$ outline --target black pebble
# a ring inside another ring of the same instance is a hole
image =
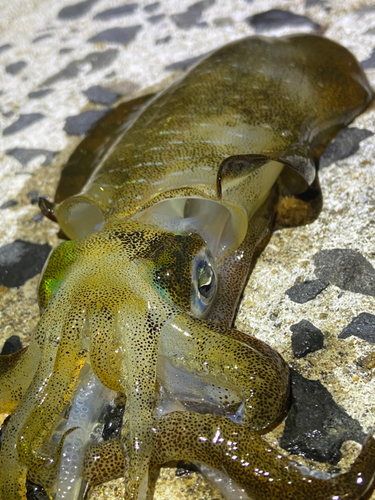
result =
[[[354,154],[359,150],[360,142],[374,135],[373,132],[366,129],[361,129],[354,127],[342,129],[329,144],[319,161],[319,167],[323,168],[328,166],[334,162],[348,157]]]
[[[313,299],[325,289],[328,285],[328,281],[314,280],[309,280],[295,285],[288,289],[285,293],[292,301],[302,304],[307,302]]]
[[[160,14],[158,15],[150,16],[147,20],[152,24],[157,24],[165,18],[165,14]]]
[[[47,34],[49,33],[38,36],[34,39],[32,41],[33,44],[38,43],[43,40],[50,38],[54,37],[53,36],[52,34]]]
[[[14,353],[18,351],[23,347],[19,336],[15,335],[10,336],[5,342],[1,351],[1,355],[6,355]]]
[[[84,135],[94,126],[97,121],[107,114],[110,110],[110,108],[102,110],[91,110],[83,112],[78,115],[71,116],[67,118],[63,129],[67,134],[72,135],[76,135],[80,136]]]
[[[369,313],[363,312],[353,319],[342,331],[339,335],[339,338],[347,339],[350,336],[355,336],[366,341],[370,343],[375,344],[375,315]]]
[[[353,440],[361,443],[365,440],[365,435],[358,421],[349,416],[342,407],[336,404],[328,390],[318,381],[308,380],[295,371],[291,369],[291,386],[292,404],[285,423],[285,428],[280,441],[282,448],[294,454],[299,454],[311,459],[336,465],[341,458],[340,448],[344,441]]]
[[[12,47],[12,45],[7,43],[8,44],[4,44],[0,46],[0,55],[3,51],[4,52],[8,50]]]
[[[30,200],[31,204],[37,204],[39,200],[39,196],[40,196],[38,191],[36,190],[31,190],[27,195],[27,196]]]
[[[104,425],[102,433],[102,437],[104,441],[114,438],[119,435],[121,429],[123,416],[125,408],[125,406],[123,405],[114,406],[108,405],[99,419]]]
[[[155,2],[150,4],[149,4],[144,7],[143,10],[146,12],[150,13],[157,9],[160,6],[160,2]]]
[[[309,27],[315,30],[321,29],[320,25],[312,20],[308,16],[299,15],[289,11],[278,9],[272,9],[246,18],[246,21],[258,32],[290,26],[297,27],[302,26]]]
[[[0,285],[8,287],[18,287],[24,285],[26,281],[40,273],[47,258],[51,250],[50,244],[36,244],[20,240],[15,241],[0,248]]]
[[[188,29],[194,26],[201,26],[200,21],[203,11],[211,6],[215,3],[215,0],[203,0],[197,2],[193,4],[184,12],[179,13],[171,16],[172,19],[178,27],[184,29]]]
[[[300,322],[291,326],[290,329],[292,332],[292,346],[293,352],[295,357],[300,358],[305,356],[310,353],[314,352],[323,348],[324,344],[324,336],[320,329],[316,327],[310,322],[306,320],[301,320]]]
[[[53,89],[51,88],[45,88],[47,89],[36,90],[38,91],[33,91],[28,94],[28,97],[31,99],[38,99],[46,96],[53,92]]]
[[[375,50],[374,48],[369,58],[361,63],[363,69],[370,69],[375,68]]]
[[[7,201],[3,203],[0,207],[0,209],[5,209],[13,207],[17,205],[19,203],[15,200],[7,200]]]
[[[21,114],[17,120],[3,130],[3,136],[10,135],[25,129],[30,126],[43,119],[45,115],[38,113],[31,113],[29,114]]]
[[[92,102],[98,104],[110,105],[117,99],[119,98],[119,94],[110,91],[98,85],[97,86],[93,86],[87,89],[84,93],[88,98]]]
[[[160,38],[155,41],[155,45],[161,45],[169,42],[172,38],[169,34],[168,36],[161,38]]]
[[[6,72],[12,75],[17,75],[23,69],[27,66],[27,63],[24,61],[19,61],[14,63],[13,63],[6,66],[5,69]]]
[[[143,26],[139,25],[134,25],[136,26],[122,27],[116,27],[105,30],[90,38],[88,41],[93,43],[104,42],[125,45],[129,44],[136,36]]]
[[[345,290],[366,295],[375,296],[375,270],[371,263],[359,252],[348,249],[334,249],[330,250],[323,250],[314,255],[315,274],[320,280],[328,282]]]
[[[109,49],[105,51],[97,51],[87,54],[84,58],[72,61],[62,70],[48,78],[40,85],[43,87],[47,87],[60,81],[72,79],[83,73],[90,73],[110,66],[118,54],[118,49]]]
[[[191,57],[180,61],[175,62],[165,67],[164,69],[168,71],[186,70],[187,68],[191,66],[205,57],[208,53],[205,53],[200,55]]]
[[[98,13],[98,14],[94,16],[93,20],[106,20],[116,18],[123,16],[130,15],[134,13],[138,6],[136,3],[128,3],[130,4],[125,4],[118,7],[107,9]]]
[[[55,157],[59,152],[55,151],[40,149],[16,148],[12,149],[6,150],[6,154],[14,157],[20,162],[22,166],[26,166],[30,161],[39,156],[44,156],[45,158],[41,165],[46,166],[50,165]]]
[[[29,500],[50,500],[50,496],[46,493],[43,487],[34,484],[28,481],[26,483],[26,499]]]
[[[190,462],[187,462],[183,460],[181,460],[177,462],[177,466],[175,474],[177,478],[185,475],[189,475],[192,472],[199,472],[199,468],[194,464]]]
[[[61,9],[58,14],[58,18],[63,20],[76,19],[81,17],[91,10],[91,9],[99,0],[85,0],[87,1],[80,2],[75,4],[69,5]]]

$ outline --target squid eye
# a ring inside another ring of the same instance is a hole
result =
[[[194,257],[192,268],[192,284],[193,286],[191,302],[191,309],[194,316],[199,318],[205,316],[208,312],[213,303],[214,298],[217,290],[217,276],[215,262],[208,248],[204,248]]]

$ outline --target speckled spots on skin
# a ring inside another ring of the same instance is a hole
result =
[[[44,160],[40,163],[42,166],[46,166],[50,165],[58,153],[58,151],[53,151],[42,149],[33,149],[21,148],[17,147],[19,148],[15,148],[8,150],[6,150],[6,154],[15,158],[20,162],[23,167],[28,165],[29,162],[40,156],[44,157]]]
[[[344,290],[367,295],[375,296],[375,270],[372,264],[360,253],[354,250],[346,249],[334,249],[330,250],[322,250],[314,256],[315,274],[320,280],[329,282],[329,283],[339,287]]]
[[[68,117],[65,122],[64,131],[69,135],[75,135],[82,136],[86,134],[95,124],[100,119],[107,114],[111,110],[109,108],[102,110],[89,110],[81,113],[77,115]]]
[[[346,339],[352,335],[372,344],[375,344],[375,315],[365,312],[363,312],[354,318],[342,331],[339,335],[339,338]]]
[[[102,11],[97,14],[92,18],[95,20],[107,20],[121,17],[130,15],[134,13],[138,8],[138,4],[134,3],[128,3],[123,5]]]
[[[201,18],[203,12],[214,4],[216,0],[201,0],[189,6],[185,12],[177,13],[172,15],[171,18],[178,27],[184,29],[189,29],[195,26],[202,27]]]
[[[40,273],[47,258],[52,248],[47,244],[42,245],[20,240],[17,240],[12,243],[6,245],[0,248],[0,284],[7,287],[17,287],[21,286],[29,279]]]
[[[319,161],[319,167],[324,168],[335,162],[346,158],[354,154],[359,150],[361,142],[374,135],[374,132],[365,129],[361,129],[354,127],[347,127],[349,128],[342,129],[327,147]]]
[[[40,113],[31,113],[29,114],[20,114],[19,118],[14,122],[3,130],[3,136],[11,135],[23,130],[33,125],[41,120],[46,117]]]
[[[309,380],[291,369],[291,391],[292,401],[291,408],[285,422],[285,429],[280,440],[281,447],[294,454],[301,454],[316,461],[327,462],[334,465],[338,463],[342,455],[340,449],[343,442],[347,440],[352,440],[362,443],[366,436],[358,421],[349,416],[341,406],[337,405],[329,392],[319,380]]]
[[[87,40],[92,43],[96,43],[105,42],[111,44],[127,45],[134,40],[139,31],[142,29],[142,25],[133,25],[135,26],[121,27],[116,27],[108,29],[98,33],[94,36]]]
[[[328,286],[328,282],[320,280],[308,280],[294,285],[285,292],[285,293],[292,301],[297,303],[302,304],[314,299],[319,294]]]
[[[247,18],[246,21],[258,32],[282,28],[289,25],[294,26],[305,26],[315,30],[320,30],[321,26],[306,16],[300,15],[286,10],[278,9],[273,9],[268,11],[253,15]]]
[[[72,61],[62,70],[48,78],[40,85],[42,87],[49,86],[61,81],[72,79],[81,74],[90,73],[109,67],[118,55],[118,49],[109,49],[104,51],[98,51],[87,54],[84,58]]]

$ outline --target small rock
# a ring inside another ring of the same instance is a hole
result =
[[[3,136],[11,135],[24,129],[30,126],[43,119],[44,115],[40,113],[32,113],[28,114],[20,114],[19,118],[9,126],[3,130]]]
[[[189,29],[195,26],[199,26],[201,17],[204,10],[205,10],[214,4],[216,0],[202,0],[193,4],[184,12],[172,15],[171,17],[175,24],[180,28],[185,29]]]
[[[119,94],[113,92],[98,85],[90,87],[84,93],[92,103],[109,105],[119,98]]]
[[[375,296],[375,270],[371,263],[359,252],[348,249],[334,249],[330,250],[323,250],[314,255],[315,274],[320,280],[328,282],[345,290],[366,295]]]
[[[271,10],[250,16],[245,20],[258,32],[281,28],[285,26],[292,26],[293,28],[301,26],[309,27],[315,30],[319,30],[321,26],[306,16],[296,14],[287,10],[277,9],[271,9]]]
[[[18,351],[23,347],[19,336],[15,335],[10,336],[5,342],[1,351],[1,355],[6,355],[14,353]]]
[[[100,420],[104,425],[102,433],[102,437],[104,441],[111,439],[119,435],[121,429],[123,416],[125,408],[125,405],[122,404],[114,406],[108,405],[104,410],[103,414],[101,415]]]
[[[95,125],[95,123],[109,112],[110,108],[102,110],[91,110],[83,112],[77,115],[71,116],[67,118],[63,129],[67,134],[72,135],[76,135],[81,136],[87,134],[91,128]]]
[[[372,131],[365,129],[361,129],[354,127],[349,127],[341,130],[329,144],[325,150],[319,161],[319,167],[324,168],[339,160],[346,158],[356,153],[359,149],[361,141],[362,141],[374,135]]]
[[[143,26],[140,25],[134,25],[136,26],[120,27],[116,27],[105,30],[90,38],[88,41],[92,43],[104,42],[124,45],[125,46],[129,44],[136,36]]]
[[[344,339],[348,338],[350,336],[355,336],[370,343],[375,344],[375,315],[369,313],[363,312],[354,318],[341,332],[338,337]]]
[[[205,53],[200,55],[191,57],[180,61],[175,62],[165,67],[165,70],[170,71],[185,70],[205,57],[208,53]]]
[[[51,250],[50,244],[36,244],[20,240],[15,241],[0,248],[0,285],[8,287],[18,287],[23,285],[29,279],[40,273]]]
[[[314,280],[309,280],[297,284],[288,289],[285,293],[292,301],[302,304],[307,302],[313,299],[325,289],[328,285],[328,281]]]
[[[24,61],[19,61],[14,63],[13,63],[6,66],[5,69],[6,72],[12,75],[17,75],[23,69],[27,66],[27,63]]]
[[[343,408],[336,404],[328,390],[318,381],[308,380],[295,371],[291,369],[291,382],[292,404],[285,423],[285,428],[280,441],[282,448],[294,454],[298,454],[320,462],[328,462],[334,465],[338,463],[342,455],[340,449],[344,441],[353,440],[362,443],[366,437],[358,421],[349,416]]]
[[[93,20],[107,20],[133,14],[138,7],[137,3],[128,3],[130,4],[125,4],[118,7],[107,9],[98,13],[98,14],[94,16]]]
[[[300,358],[305,356],[310,353],[314,352],[323,348],[324,344],[324,336],[320,329],[316,327],[310,322],[306,320],[301,320],[300,322],[291,326],[290,329],[292,332],[292,346],[293,352],[295,357]]]
[[[0,209],[5,209],[10,208],[17,205],[19,203],[15,200],[7,200],[7,201],[3,203],[0,207]]]

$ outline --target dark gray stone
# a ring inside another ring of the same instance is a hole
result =
[[[134,25],[136,26],[121,27],[117,27],[108,29],[101,32],[96,35],[88,40],[89,42],[93,43],[104,42],[124,45],[128,45],[136,36],[143,26],[139,25]]]
[[[5,69],[6,72],[12,75],[16,75],[24,69],[27,65],[28,64],[24,61],[19,61],[14,63],[13,63],[6,66]]]
[[[55,151],[40,149],[14,148],[15,149],[6,150],[6,154],[15,158],[20,162],[22,166],[26,166],[30,161],[39,156],[44,156],[45,158],[41,165],[46,166],[50,165],[55,157],[58,153],[58,151]]]
[[[64,126],[64,130],[67,134],[72,135],[76,135],[81,136],[86,134],[93,126],[98,120],[107,114],[110,110],[110,108],[102,110],[92,110],[86,111],[77,115],[71,116],[67,118]]]
[[[3,134],[4,136],[13,134],[25,129],[30,126],[41,120],[45,117],[43,114],[37,113],[31,113],[29,114],[21,114],[17,120],[3,130]]]
[[[47,244],[42,245],[20,240],[15,241],[0,248],[0,285],[8,287],[18,287],[24,285],[26,281],[40,273],[47,258],[52,248]]]
[[[46,39],[51,38],[54,36],[51,34],[44,34],[39,36],[38,36],[34,39],[32,41],[33,44],[38,43]]]
[[[22,344],[19,336],[15,335],[10,336],[5,342],[1,351],[1,355],[6,355],[14,353],[22,349]]]
[[[45,88],[47,89],[36,90],[38,91],[33,91],[28,94],[28,97],[31,99],[37,99],[42,98],[48,95],[53,92],[53,89],[49,88]]]
[[[102,437],[104,441],[115,438],[119,435],[121,429],[122,423],[125,407],[124,405],[118,405],[116,406],[108,405],[104,410],[102,414],[99,418],[99,422],[104,423],[104,425],[102,433]]]
[[[143,10],[148,13],[154,12],[160,5],[160,2],[153,2],[153,3],[146,5]]]
[[[361,129],[354,127],[345,128],[338,132],[336,136],[329,144],[320,159],[319,164],[320,168],[325,168],[334,162],[348,157],[356,153],[359,149],[361,141],[362,141],[374,135],[372,131],[365,129]]]
[[[120,17],[133,14],[136,10],[138,8],[138,4],[134,3],[128,3],[130,4],[125,4],[121,6],[105,10],[100,12],[94,16],[93,20],[106,20]]]
[[[276,29],[286,26],[300,27],[301,26],[312,28],[314,30],[319,30],[321,26],[306,16],[296,14],[292,12],[280,9],[274,9],[250,16],[245,20],[258,32]]]
[[[328,286],[328,282],[319,280],[312,280],[299,283],[293,286],[285,292],[288,297],[293,301],[300,304],[305,303],[315,298],[319,294]]]
[[[72,4],[67,6],[61,9],[58,14],[58,18],[65,20],[76,19],[82,17],[91,10],[91,9],[99,0],[88,0],[74,4]]]
[[[160,15],[155,15],[148,18],[147,20],[152,24],[157,24],[162,21],[165,17],[165,14],[158,14]]]
[[[172,38],[169,34],[168,36],[158,39],[155,41],[155,45],[161,45],[167,43],[171,40],[172,40]]]
[[[7,43],[8,44],[4,44],[0,46],[0,55],[3,51],[4,52],[8,50],[12,47],[12,45]]]
[[[305,0],[305,7],[308,8],[314,7],[318,5],[319,6],[323,7],[324,9],[330,11],[329,2],[325,0]]]
[[[369,313],[363,312],[353,319],[342,331],[339,335],[339,338],[347,339],[350,336],[355,336],[370,343],[375,344],[375,315]]]
[[[38,191],[36,190],[31,190],[27,195],[27,196],[30,200],[31,204],[33,204],[33,205],[38,203],[39,199],[40,196]]]
[[[364,61],[361,62],[362,68],[365,69],[370,69],[375,68],[375,50],[374,48],[369,58]]]
[[[185,29],[189,29],[195,26],[199,26],[201,18],[203,11],[212,6],[215,2],[215,0],[203,0],[197,2],[193,4],[184,12],[173,14],[171,17],[175,24],[180,28]]]
[[[194,64],[201,60],[209,54],[210,53],[205,53],[200,55],[192,57],[179,61],[173,63],[165,67],[165,70],[170,71],[185,70]]]
[[[375,270],[371,263],[360,253],[356,251],[348,249],[334,249],[330,250],[323,250],[319,252],[314,256],[315,272],[316,276],[322,281],[326,281],[345,290],[366,295],[375,296]]]
[[[66,54],[70,53],[75,49],[68,47],[64,47],[59,50],[59,54],[63,55]]]
[[[27,480],[26,483],[26,499],[29,500],[50,500],[50,497],[46,492],[42,486],[36,485],[32,483]]]
[[[110,105],[111,104],[120,97],[120,95],[102,87],[98,85],[96,86],[92,86],[83,93],[88,97],[91,102],[98,104]]]
[[[365,440],[365,435],[358,421],[349,416],[342,407],[336,404],[328,390],[318,381],[308,380],[295,371],[291,369],[291,388],[292,404],[285,423],[285,428],[280,441],[281,447],[294,454],[301,455],[320,462],[328,462],[334,465],[338,463],[342,456],[340,449],[344,441],[353,440],[361,443]]]
[[[33,216],[33,221],[37,223],[41,222],[44,217],[44,214],[40,212],[38,213],[37,214]]]
[[[110,66],[117,56],[118,54],[118,49],[110,49],[101,52],[99,51],[90,53],[80,60],[71,61],[63,70],[48,78],[41,84],[41,87],[47,87],[60,81],[72,79],[83,73],[91,73]],[[89,69],[86,68],[90,65]]]
[[[292,346],[293,352],[295,357],[300,358],[305,356],[310,353],[314,352],[323,348],[324,344],[324,336],[320,329],[316,327],[310,322],[306,320],[301,320],[300,322],[291,326],[290,329],[292,332]]]
[[[7,200],[7,201],[3,203],[0,207],[0,209],[5,209],[13,207],[19,204],[18,203],[16,200]]]

